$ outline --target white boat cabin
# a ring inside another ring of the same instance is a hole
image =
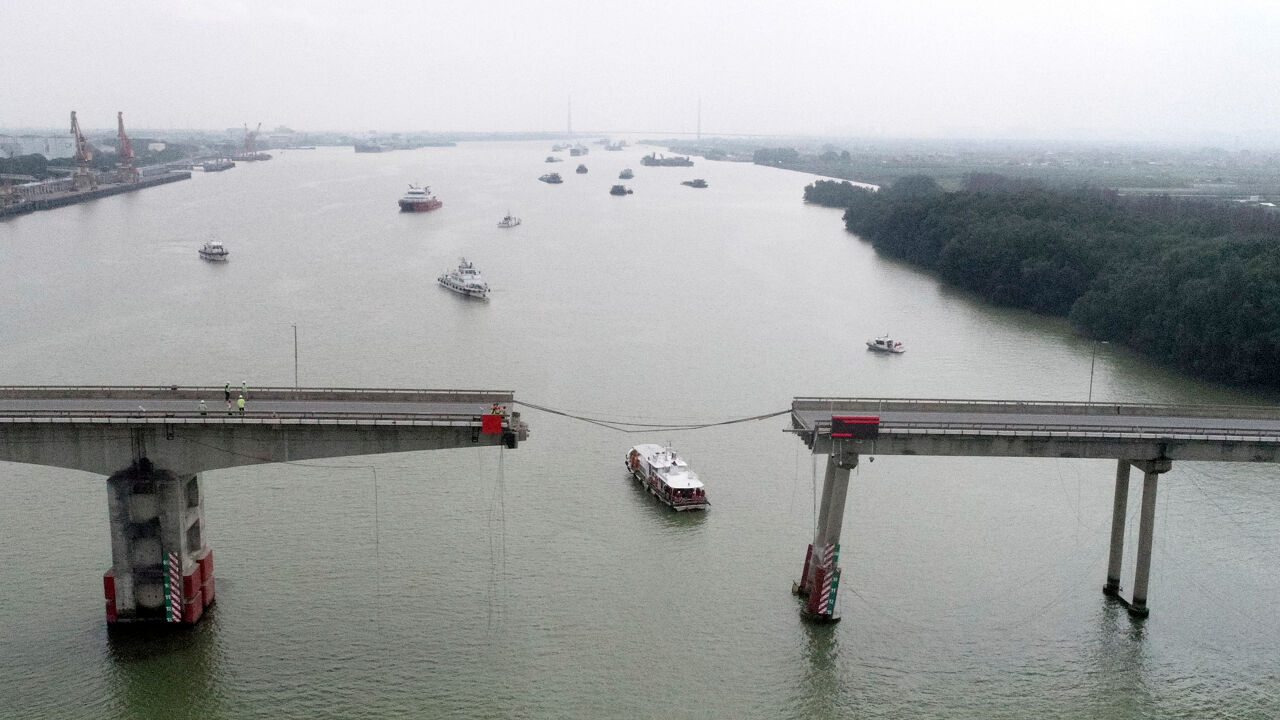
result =
[[[704,486],[697,475],[673,449],[655,444],[639,444],[632,448],[624,461],[630,473],[649,493],[677,511],[706,509],[709,505]]]

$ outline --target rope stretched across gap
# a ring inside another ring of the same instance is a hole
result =
[[[766,413],[747,417],[701,423],[675,424],[662,424],[640,423],[618,420],[587,417],[525,401],[516,401],[516,404],[551,414],[596,425],[620,432],[627,433],[686,430],[695,430],[762,420],[780,416],[791,412],[790,408],[774,412]]]

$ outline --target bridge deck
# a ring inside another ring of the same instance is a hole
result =
[[[794,398],[791,431],[799,434],[816,453],[831,450],[831,416],[878,416],[880,421],[876,439],[843,440],[847,448],[866,454],[891,454],[1170,459],[1268,462],[1280,461],[1280,408],[1265,406],[1178,406],[1174,405],[842,398]]]
[[[244,413],[234,406],[241,389],[232,388],[232,408],[226,406],[223,387],[168,387],[0,387],[0,460],[63,467],[110,475],[142,457],[179,475],[255,463],[504,444],[512,448],[528,437],[528,427],[512,412],[492,426],[487,419],[495,403],[510,408],[515,400],[509,391],[286,388],[248,388]]]
[[[423,423],[473,422],[475,416],[487,413],[494,402],[509,407],[515,402],[511,391],[412,390],[389,389],[249,388],[243,419],[300,422],[333,421],[359,424],[368,422]],[[0,422],[104,422],[111,423],[186,422],[225,422],[228,414],[223,387],[0,387]],[[240,414],[234,405],[242,391],[237,387],[231,390],[231,416],[239,421]],[[203,399],[208,410],[202,415],[197,404]]]

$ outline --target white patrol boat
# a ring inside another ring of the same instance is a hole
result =
[[[448,289],[467,296],[487,299],[489,287],[478,270],[465,258],[461,258],[457,268],[439,276],[438,280],[439,284]]]
[[[649,492],[665,504],[677,511],[706,509],[710,504],[706,496],[705,489],[697,475],[673,449],[655,444],[638,444],[631,449],[624,462],[631,475]]]
[[[205,243],[198,251],[199,256],[206,260],[217,262],[224,262],[228,260],[229,256],[229,252],[220,241],[212,240]]]
[[[889,335],[884,335],[873,339],[867,340],[866,343],[868,349],[882,352],[899,353],[903,353],[906,349],[900,341],[895,341]]]

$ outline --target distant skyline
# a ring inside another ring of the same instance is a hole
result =
[[[700,97],[702,134],[821,135],[876,138],[1014,139],[1202,143],[1233,147],[1279,147],[1280,96],[1271,89],[1280,58],[1280,3],[1255,0],[1204,2],[1129,0],[1069,2],[792,2],[756,7],[725,0],[682,2],[393,2],[132,0],[117,3],[6,1],[0,20],[0,66],[6,69],[0,100],[0,129],[64,126],[73,108],[86,128],[112,128],[119,109],[131,128],[204,129],[285,125],[301,131],[556,132],[567,128],[566,105],[572,97],[573,127],[584,132],[694,133]]]

